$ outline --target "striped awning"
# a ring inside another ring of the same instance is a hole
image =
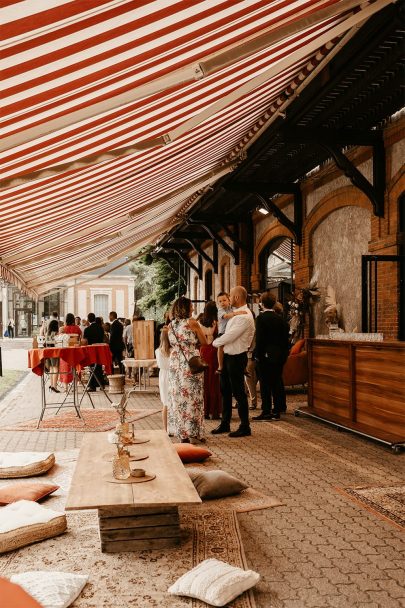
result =
[[[118,0],[3,0],[0,19],[2,24],[2,81],[0,206],[1,210],[0,261],[3,276],[14,277],[29,290],[41,294],[64,280],[122,257],[144,244],[154,242],[185,214],[211,184],[237,166],[246,150],[280,110],[285,100],[296,94],[345,42],[345,38],[391,0],[334,0],[160,0],[152,1]]]

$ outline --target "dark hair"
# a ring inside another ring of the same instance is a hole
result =
[[[112,311],[108,314],[111,316],[115,319],[117,319],[117,313],[114,311]]]
[[[97,325],[102,326],[102,321],[101,317],[95,317],[95,321]]]
[[[94,313],[93,312],[89,312],[87,316],[87,320],[91,323],[93,323],[94,322],[96,318]]]
[[[52,318],[53,316],[56,320],[58,318],[59,314],[57,311],[53,311],[52,314]]]
[[[230,294],[224,291],[222,291],[217,294],[217,298],[221,296],[225,296],[229,298],[230,296],[228,295]]]
[[[172,314],[173,318],[177,320],[186,319],[190,318],[191,312],[191,300],[183,296],[179,297],[181,298],[176,299],[173,305],[172,310]]]
[[[65,325],[69,326],[70,325],[74,325],[75,323],[75,318],[73,314],[72,313],[68,313],[65,318]]]
[[[58,332],[59,330],[59,322],[55,319],[50,321],[47,330],[47,334],[49,334],[52,332]]]
[[[267,291],[262,294],[260,299],[263,306],[267,309],[272,309],[274,306],[277,300],[275,296],[272,293]]]
[[[217,321],[218,315],[218,311],[216,303],[214,301],[210,301],[205,304],[204,310],[201,321],[201,324],[206,327],[212,327],[215,321]]]

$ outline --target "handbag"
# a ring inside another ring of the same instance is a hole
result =
[[[199,355],[192,356],[189,360],[186,356],[180,342],[174,329],[173,325],[171,325],[174,334],[180,349],[189,366],[190,370],[193,375],[201,373],[209,367],[208,363]]]

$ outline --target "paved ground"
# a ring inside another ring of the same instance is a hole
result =
[[[398,530],[339,494],[335,488],[363,485],[383,485],[400,483],[404,478],[405,454],[397,456],[382,446],[347,433],[341,433],[323,424],[292,415],[292,397],[289,404],[290,411],[280,423],[253,423],[253,437],[232,440],[226,436],[209,436],[208,445],[218,460],[219,466],[243,479],[256,489],[275,495],[285,502],[285,506],[240,515],[239,519],[249,566],[262,574],[262,580],[256,590],[257,608],[322,608],[331,607],[397,608],[405,606],[405,541]],[[0,449],[14,451],[21,449],[44,450],[62,450],[80,446],[82,433],[1,431],[6,424],[35,417],[39,412],[39,378],[30,375],[0,403]],[[143,408],[158,406],[157,397],[141,395],[135,398],[134,405]],[[137,422],[138,428],[160,428],[160,415],[154,415]],[[108,407],[102,395],[97,395],[97,407]],[[215,423],[208,421],[207,428],[211,429]]]

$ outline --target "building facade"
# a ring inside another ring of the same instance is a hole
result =
[[[378,331],[384,333],[384,339],[404,339],[404,264],[399,257],[404,255],[405,182],[404,167],[405,140],[404,135],[405,118],[401,116],[384,129],[386,184],[384,198],[384,216],[379,218],[374,214],[371,200],[358,188],[331,161],[312,172],[301,183],[303,213],[302,246],[295,245],[292,232],[271,214],[264,215],[255,209],[251,215],[252,229],[249,235],[249,222],[239,224],[239,238],[241,245],[238,265],[219,245],[217,274],[209,262],[203,259],[201,280],[194,269],[189,272],[189,296],[196,300],[215,299],[218,292],[238,284],[245,286],[251,297],[269,287],[274,289],[278,298],[285,301],[290,290],[306,288],[315,275],[322,297],[312,306],[311,323],[307,328],[308,335],[326,334],[324,310],[326,289],[331,286],[342,309],[341,327],[347,332],[364,330],[365,298],[367,299],[368,331]],[[371,149],[364,147],[354,147],[347,154],[353,165],[373,184],[373,162]],[[282,195],[277,200],[277,205],[289,219],[293,219],[293,200],[291,195]],[[212,258],[212,242],[208,241],[202,246]],[[199,262],[197,253],[189,258],[196,267]],[[230,244],[229,237],[222,237]]]

